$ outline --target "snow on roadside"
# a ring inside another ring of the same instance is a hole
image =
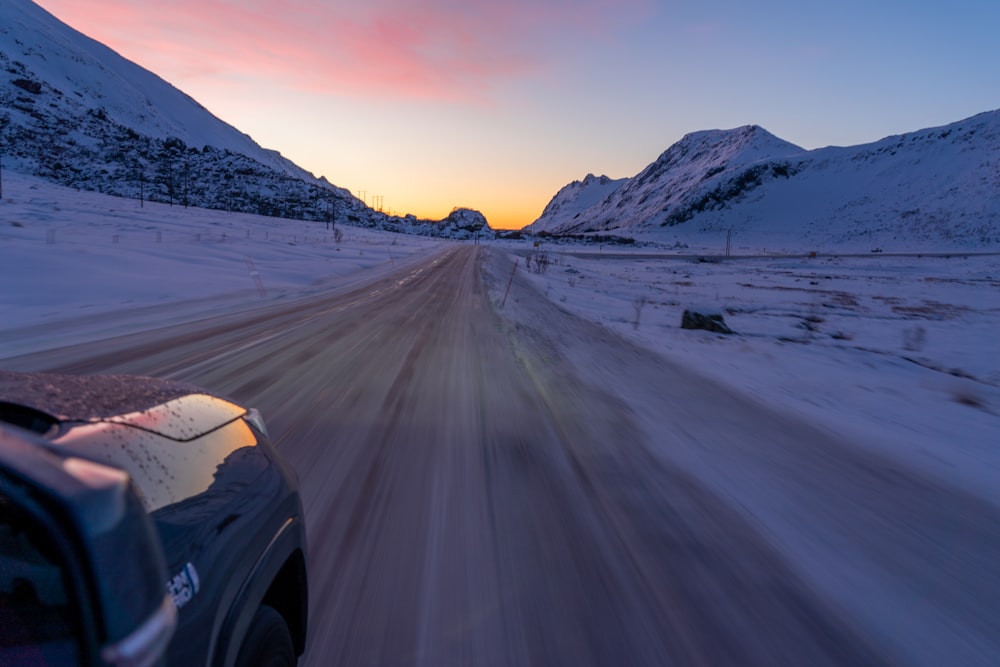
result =
[[[151,203],[71,190],[29,176],[3,172],[4,199],[0,204],[0,358],[100,337],[171,324],[234,309],[250,308],[270,300],[287,298],[371,278],[442,244],[438,240],[339,225],[340,238],[323,224]]]
[[[815,425],[845,437],[849,441],[899,457],[938,477],[953,480],[1000,504],[1000,289],[1000,256],[909,257],[896,256],[737,259],[709,263],[690,259],[643,259],[575,258],[563,248],[545,251],[552,263],[542,272],[521,269],[547,297],[570,312],[600,324],[704,375],[751,395],[763,403],[797,413]],[[691,307],[721,312],[736,336],[680,329],[682,312]]]
[[[526,272],[522,249],[520,268],[500,315],[514,328],[543,339],[575,369],[562,377],[605,391],[609,410],[620,409],[643,433],[650,453],[669,468],[682,471],[729,503],[772,545],[804,585],[895,663],[921,665],[993,665],[997,651],[989,593],[982,593],[994,583],[989,547],[974,525],[988,526],[997,501],[995,468],[974,479],[977,471],[955,467],[950,447],[968,434],[961,432],[937,444],[938,461],[918,460],[913,448],[886,446],[835,392],[884,373],[887,386],[902,382],[897,368],[847,368],[841,376],[815,377],[842,362],[835,351],[816,350],[822,331],[806,329],[812,342],[793,342],[786,330],[800,328],[763,318],[769,306],[778,313],[797,306],[781,301],[797,292],[778,282],[773,293],[750,288],[740,304],[744,310],[761,313],[757,327],[777,326],[777,333],[754,333],[752,317],[739,324],[751,333],[737,338],[679,329],[679,308],[645,339],[638,334],[655,320],[645,309],[658,304],[652,298],[636,313],[634,264],[651,262],[672,277],[688,264],[675,293],[717,309],[726,285],[751,272],[742,259],[738,267],[678,259],[586,260],[564,257],[541,274]],[[501,303],[511,275],[512,260],[487,262],[491,299]],[[976,456],[992,465],[987,446],[997,433],[995,416]],[[774,385],[800,381],[803,396],[780,395]],[[825,400],[812,418],[794,403],[798,399],[815,406],[817,394]],[[821,326],[832,318],[800,316],[798,320]],[[658,286],[645,274],[641,289],[652,291]],[[796,376],[797,362],[804,362],[810,376]],[[745,351],[729,347],[740,340],[751,343]],[[771,355],[750,364],[742,355]],[[872,409],[883,410],[887,402],[876,396]],[[910,306],[900,302],[895,315],[908,314]],[[845,423],[859,436],[843,439]],[[891,386],[905,399],[909,387]],[[561,400],[572,400],[575,391],[569,387]],[[552,303],[562,306],[564,314],[552,313]],[[758,381],[758,391],[747,391],[751,380]],[[925,337],[923,350],[930,355],[929,337]]]

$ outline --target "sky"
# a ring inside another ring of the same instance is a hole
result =
[[[1000,3],[995,0],[844,0],[835,3],[803,0],[320,0],[35,0],[55,16],[174,84],[222,119],[316,174],[391,212],[440,220],[458,205],[481,210],[494,228],[519,228],[534,221],[559,188],[592,172],[617,178],[635,175],[687,132],[755,124],[805,148],[866,143],[890,135],[950,123],[1000,106]]]

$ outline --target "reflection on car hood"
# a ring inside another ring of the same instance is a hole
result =
[[[200,393],[186,395],[153,408],[99,420],[98,421],[136,427],[176,441],[189,441],[216,429],[246,414],[246,409],[217,397]]]
[[[185,383],[138,376],[84,376],[26,373],[0,371],[0,401],[29,407],[52,416],[60,422],[115,423],[142,429],[178,441],[192,440],[246,414],[245,408],[218,397],[207,394],[201,388]]]

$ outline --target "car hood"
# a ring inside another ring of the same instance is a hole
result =
[[[206,393],[203,389],[186,383],[139,376],[104,375],[88,376],[25,373],[0,370],[0,402],[26,407],[51,416],[53,420],[66,425],[74,423],[111,423],[142,429],[176,441],[191,440],[245,415],[246,409],[223,398]]]

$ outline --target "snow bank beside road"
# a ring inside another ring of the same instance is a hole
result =
[[[993,665],[1000,649],[995,632],[1000,581],[996,567],[999,507],[995,447],[997,428],[995,391],[980,431],[965,425],[973,405],[956,403],[958,423],[947,421],[948,408],[929,400],[931,415],[906,406],[921,393],[911,385],[927,378],[919,365],[872,361],[863,349],[846,363],[841,355],[814,342],[783,343],[773,334],[754,333],[751,319],[738,324],[752,335],[726,336],[679,329],[680,309],[645,338],[639,334],[658,318],[632,309],[637,293],[626,277],[630,265],[614,260],[614,277],[604,268],[570,264],[557,280],[557,263],[541,275],[518,271],[503,313],[511,340],[526,340],[547,351],[544,366],[570,367],[548,394],[555,403],[573,401],[581,386],[596,387],[608,397],[603,410],[639,427],[643,437],[623,428],[618,445],[624,453],[640,439],[666,468],[684,471],[739,511],[780,554],[797,576],[781,583],[792,586],[796,577],[884,653],[887,663],[922,665]],[[896,401],[875,391],[867,397],[875,414],[900,408],[910,421],[884,425],[886,435],[905,425],[917,429],[945,417],[942,440],[928,436],[916,446],[907,438],[891,443],[869,429],[877,424],[850,398],[864,395],[857,383],[884,384]],[[689,291],[715,286],[712,277],[728,280],[723,265],[709,265],[684,277]],[[488,265],[491,296],[501,302],[513,264],[495,260]],[[775,294],[744,294],[742,306],[777,300]],[[705,551],[706,563],[733,553],[725,548]],[[682,503],[668,509],[685,515],[698,509]],[[682,537],[664,548],[685,548]],[[818,340],[820,331],[805,329]]]
[[[324,224],[156,204],[67,189],[31,177],[4,172],[4,197],[0,212],[0,358],[97,337],[130,332],[257,305],[263,301],[289,298],[312,291],[350,284],[363,274],[366,279],[441,244],[440,240],[340,226],[335,231]]]
[[[540,274],[520,267],[538,289],[563,308],[606,327],[702,374],[755,397],[761,403],[795,412],[816,425],[852,441],[897,456],[936,475],[955,480],[1000,504],[1000,317],[1000,256],[909,257],[729,259],[718,263],[655,259],[577,259],[549,250],[550,265]],[[739,335],[729,336],[679,329],[684,308],[704,306],[723,312],[726,321]]]

